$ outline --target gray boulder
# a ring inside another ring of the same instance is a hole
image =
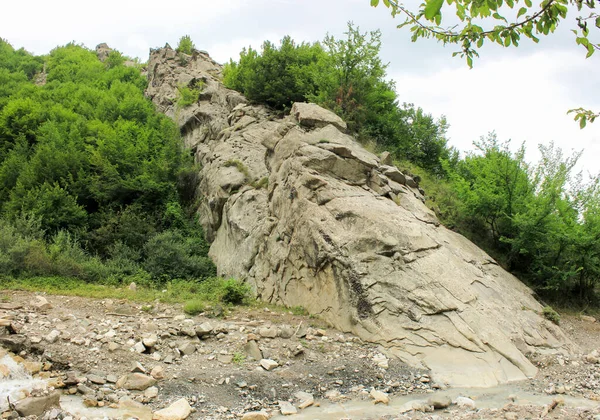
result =
[[[333,114],[313,104],[295,104],[290,116],[282,118],[271,114],[265,107],[249,105],[243,96],[224,87],[219,80],[222,68],[206,55],[196,54],[183,66],[165,49],[152,51],[148,67],[149,86],[147,94],[159,108],[177,121],[187,146],[192,149],[201,168],[197,192],[202,198],[198,211],[207,238],[211,241],[210,254],[221,275],[245,280],[261,300],[293,307],[302,305],[311,313],[318,313],[339,330],[354,333],[366,341],[388,347],[388,353],[413,366],[430,369],[436,382],[455,385],[488,386],[534,377],[538,370],[524,355],[535,350],[568,353],[574,348],[559,328],[539,315],[542,309],[529,288],[499,266],[492,258],[464,237],[441,226],[434,213],[423,204],[423,197],[415,183],[395,168],[379,164],[380,160],[344,133],[345,127]],[[175,114],[176,85],[182,72],[206,81],[198,103]]]

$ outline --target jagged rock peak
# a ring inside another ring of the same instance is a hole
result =
[[[96,46],[95,51],[97,56],[100,61],[105,62],[106,60],[109,56],[112,51],[112,49],[105,43],[101,43]]]
[[[331,112],[312,104],[295,104],[289,117],[279,118],[264,107],[249,104],[243,96],[224,87],[220,82],[221,68],[207,54],[179,55],[169,47],[150,52],[148,95],[161,110],[177,121],[185,140],[201,167],[198,189],[200,220],[211,243],[210,253],[221,275],[245,279],[260,299],[293,307],[300,305],[344,331],[353,332],[366,341],[380,343],[390,353],[412,365],[431,369],[436,380],[454,385],[487,386],[533,377],[538,370],[525,356],[532,352],[570,352],[573,346],[558,327],[541,317],[542,306],[532,297],[533,292],[467,239],[441,226],[433,213],[423,204],[423,196],[414,180],[393,166],[388,156],[376,157],[344,132],[345,124]],[[176,106],[179,86],[193,86],[200,89],[198,102],[184,108]]]

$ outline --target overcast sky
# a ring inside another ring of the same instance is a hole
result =
[[[266,39],[276,41],[288,34],[297,40],[315,41],[323,38],[326,33],[341,37],[349,20],[366,30],[381,29],[383,34],[382,58],[390,63],[388,75],[396,81],[400,101],[413,103],[437,117],[445,114],[450,125],[450,144],[464,151],[472,149],[472,142],[494,129],[501,139],[511,139],[515,146],[526,141],[530,160],[537,159],[537,144],[553,142],[567,151],[585,149],[581,164],[582,170],[595,173],[600,171],[600,121],[583,130],[565,113],[568,109],[581,106],[600,111],[600,53],[586,60],[584,49],[576,46],[567,24],[559,32],[537,45],[524,41],[518,49],[503,49],[492,45],[484,47],[474,69],[469,70],[461,59],[450,57],[456,46],[445,47],[427,39],[411,44],[408,29],[396,30],[397,23],[383,6],[371,9],[369,0],[172,0],[168,2],[151,0],[106,0],[94,3],[78,0],[45,0],[13,1],[3,0],[0,13],[0,36],[18,48],[22,47],[37,54],[44,54],[56,46],[75,41],[92,48],[103,41],[126,54],[147,60],[149,48],[162,46],[167,42],[175,47],[180,36],[190,34],[198,49],[207,50],[216,61],[225,62],[231,57],[236,58],[242,47],[250,45],[257,47]]]

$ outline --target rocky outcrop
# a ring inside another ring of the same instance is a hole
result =
[[[177,121],[186,143],[202,168],[197,192],[201,200],[198,212],[211,246],[210,253],[221,275],[237,277],[251,284],[259,299],[291,306],[300,305],[342,330],[355,333],[364,340],[379,343],[408,364],[431,369],[438,381],[456,385],[488,386],[535,376],[537,369],[524,355],[531,352],[569,352],[570,344],[559,328],[540,317],[541,307],[530,290],[467,239],[441,226],[433,213],[424,204],[424,197],[414,180],[360,146],[352,137],[344,133],[345,125],[336,115],[315,105],[295,104],[290,116],[279,118],[263,107],[250,104],[241,94],[227,89],[220,83],[221,67],[201,51],[189,56],[165,48],[152,51],[148,68],[149,86],[147,92],[158,108]],[[182,109],[176,103],[180,86],[200,89],[198,102]]]

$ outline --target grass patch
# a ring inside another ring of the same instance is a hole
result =
[[[192,301],[200,301],[210,304],[221,303],[225,304],[238,305],[250,303],[250,287],[244,283],[234,279],[210,278],[203,281],[191,281],[177,280],[168,282],[158,288],[138,285],[137,290],[133,291],[126,286],[105,285],[94,283],[87,283],[81,280],[62,277],[34,277],[21,279],[6,278],[0,279],[0,289],[9,290],[16,290],[34,292],[43,292],[53,295],[76,296],[97,299],[122,299],[137,302],[149,303],[157,300],[163,303],[182,303]]]
[[[269,178],[268,177],[264,177],[260,179],[260,180],[252,182],[251,185],[251,186],[255,188],[255,189],[268,188],[269,180]]]
[[[232,361],[233,363],[241,366],[245,361],[246,360],[246,356],[243,353],[239,352],[234,352]]]
[[[184,312],[189,315],[196,315],[201,313],[205,311],[206,309],[206,305],[204,301],[195,299],[187,302],[184,304],[183,309]]]
[[[225,167],[236,167],[238,171],[244,175],[246,179],[250,179],[250,175],[247,167],[240,161],[236,159],[231,159],[226,161],[223,165]]]
[[[302,306],[295,306],[290,308],[289,307],[290,312],[294,315],[300,316],[304,316],[309,315],[308,311]]]

